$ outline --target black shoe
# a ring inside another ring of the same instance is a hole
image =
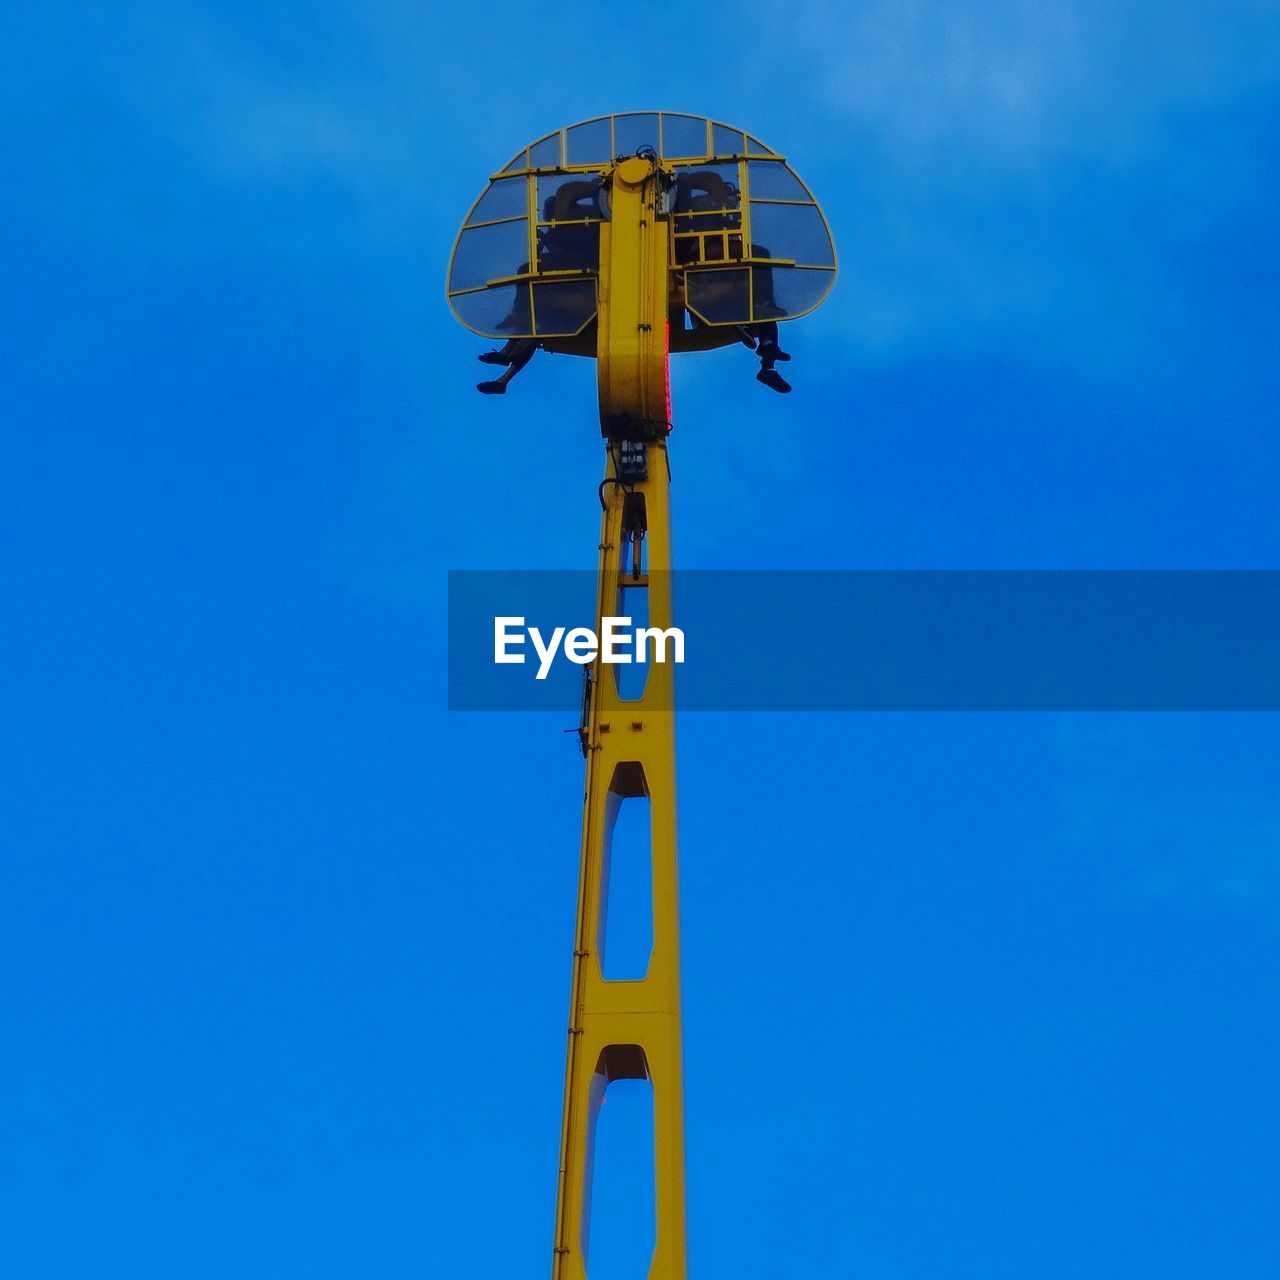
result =
[[[756,376],[756,380],[780,393],[788,393],[793,389],[775,369],[761,369]]]
[[[500,380],[484,382],[477,384],[477,390],[483,394],[490,395],[505,395],[507,388],[507,384]]]
[[[776,342],[767,342],[760,345],[757,349],[757,354],[764,360],[771,360],[787,362],[791,360],[791,355],[782,350]]]
[[[510,361],[499,349],[478,354],[477,359],[484,363],[496,365],[509,365]]]

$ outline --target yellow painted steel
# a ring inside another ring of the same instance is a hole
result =
[[[640,615],[625,600],[646,592],[645,626],[657,632],[671,628],[668,432],[670,428],[669,354],[768,338],[770,324],[807,315],[829,295],[838,269],[830,228],[811,193],[782,157],[744,131],[711,119],[672,112],[632,112],[594,118],[550,133],[518,152],[472,205],[454,244],[446,277],[447,301],[460,323],[483,337],[525,340],[548,351],[597,357],[600,423],[607,455],[597,582],[596,631],[605,616]],[[587,764],[552,1280],[588,1280],[593,1150],[597,1116],[608,1085],[618,1079],[648,1079],[653,1089],[656,1232],[648,1280],[686,1280],[686,1245],[673,682],[672,664],[650,662],[643,692],[633,699],[621,698],[612,667],[597,659],[589,673],[581,733]],[[646,796],[650,807],[652,948],[646,971],[627,979],[604,978],[612,831],[623,803]],[[641,563],[636,529],[642,529],[648,563]]]
[[[597,1113],[607,1084],[619,1078],[649,1078],[653,1087],[656,1196],[656,1241],[649,1280],[684,1280],[686,1273],[684,1149],[672,664],[650,663],[643,693],[633,701],[620,699],[613,671],[596,661],[584,734],[587,775],[552,1280],[587,1280],[592,1150]],[[647,478],[631,485],[632,495],[643,495],[646,519],[647,573],[634,577],[623,528],[624,487],[605,482],[596,617],[619,614],[620,590],[648,592],[648,627],[671,627],[669,485],[665,435],[669,413],[667,318],[668,227],[657,215],[662,173],[653,161],[637,155],[615,163],[608,176],[611,218],[602,226],[598,332],[599,396],[602,427],[609,440],[606,481],[618,478],[618,434],[646,436]],[[649,796],[651,822],[653,947],[646,975],[631,981],[604,979],[602,963],[611,831],[619,806],[627,797]]]

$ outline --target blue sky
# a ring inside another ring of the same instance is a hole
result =
[[[769,396],[741,348],[674,362],[676,557],[686,567],[1276,568],[1280,12],[1267,3],[926,3],[576,6],[570,19],[542,5],[45,3],[8,14],[0,49],[8,125],[3,385],[0,845],[0,1259],[13,1277],[538,1276],[549,1264],[582,767],[557,717],[447,714],[443,662],[445,572],[452,567],[582,567],[594,552],[600,455],[589,363],[543,356],[501,402],[475,396],[477,342],[452,322],[441,293],[456,224],[492,169],[545,130],[601,112],[656,106],[717,116],[784,149],[828,210],[843,274],[823,310],[786,330],[795,394]],[[1280,1269],[1277,945],[1280,940],[1280,727],[1271,715],[686,716],[680,740],[691,1271],[703,1275],[1264,1277]]]

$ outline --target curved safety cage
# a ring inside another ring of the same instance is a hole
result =
[[[659,162],[663,189],[657,215],[669,224],[671,350],[735,341],[732,327],[797,318],[815,309],[830,292],[837,269],[832,236],[817,201],[783,157],[743,131],[697,115],[651,112],[604,116],[558,130],[522,149],[490,182],[468,213],[451,255],[446,292],[458,321],[482,337],[560,340],[569,351],[596,317],[601,223],[610,217],[605,175],[617,157],[650,154]],[[701,330],[708,341],[681,341],[680,334]]]

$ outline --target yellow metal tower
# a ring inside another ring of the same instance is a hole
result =
[[[814,199],[783,158],[740,130],[700,117],[668,113],[605,116],[557,131],[526,147],[492,180],[467,217],[451,256],[447,295],[458,319],[475,333],[508,339],[505,359],[520,363],[538,348],[597,357],[600,423],[607,451],[595,619],[641,612],[626,601],[645,591],[649,628],[672,626],[668,435],[671,428],[668,352],[708,349],[741,341],[766,351],[776,323],[814,310],[832,287],[837,265],[829,230]],[[638,697],[623,698],[612,673],[598,661],[588,672],[581,739],[586,759],[586,784],[552,1280],[587,1280],[594,1131],[605,1088],[616,1079],[648,1079],[653,1086],[656,1237],[648,1280],[684,1280],[686,1267],[673,666],[654,663]],[[651,813],[652,949],[644,976],[623,980],[604,977],[611,835],[622,802],[647,796]]]

